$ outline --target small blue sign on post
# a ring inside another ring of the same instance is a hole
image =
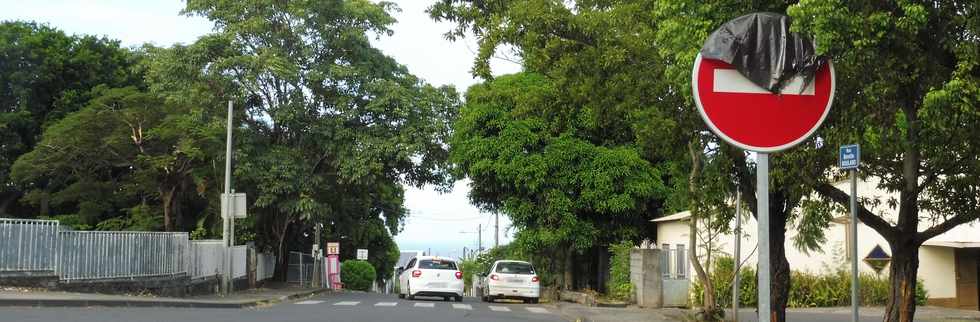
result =
[[[854,170],[858,168],[860,163],[860,149],[859,145],[855,144],[853,145],[845,145],[840,147],[839,162],[839,167],[843,170]]]

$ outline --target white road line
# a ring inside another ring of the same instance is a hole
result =
[[[322,303],[325,301],[311,300],[304,300],[306,301],[302,301],[294,303],[295,304],[305,305],[318,304]]]
[[[455,309],[472,310],[472,306],[468,304],[452,304],[452,307]]]
[[[545,314],[550,312],[547,309],[539,307],[527,307],[526,309],[531,312],[534,313],[540,313]]]
[[[500,312],[509,312],[511,311],[510,308],[501,306],[488,306],[490,310]]]
[[[391,307],[393,307],[397,305],[397,302],[379,302],[374,305],[374,306]]]
[[[338,302],[332,305],[339,306],[355,306],[359,304],[361,302],[355,301],[341,301],[343,302]]]
[[[414,303],[414,307],[421,307],[432,308],[434,307],[434,303]]]

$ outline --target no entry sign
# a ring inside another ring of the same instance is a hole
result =
[[[807,139],[821,124],[827,116],[833,100],[835,84],[833,67],[829,62],[816,71],[814,79],[804,87],[804,79],[798,76],[788,81],[780,94],[774,94],[753,83],[741,74],[731,65],[722,61],[711,59],[703,59],[699,53],[694,65],[692,81],[693,95],[700,114],[711,130],[720,137],[729,143],[744,149],[759,152],[774,152],[787,149]]]

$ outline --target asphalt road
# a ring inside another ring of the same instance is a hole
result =
[[[160,322],[168,321],[181,322],[263,322],[268,321],[301,322],[305,321],[328,322],[394,322],[503,321],[565,321],[553,307],[530,304],[502,303],[483,303],[474,298],[464,298],[463,302],[445,302],[440,299],[421,299],[412,301],[399,299],[395,296],[367,293],[344,293],[340,294],[327,294],[280,304],[271,307],[252,309],[197,309],[175,308],[110,308],[106,307],[68,308],[0,307],[0,322],[98,322],[107,321]]]

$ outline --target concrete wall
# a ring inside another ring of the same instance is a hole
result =
[[[662,289],[662,274],[660,268],[660,250],[654,249],[632,249],[630,252],[630,279],[635,288],[635,297],[637,305],[641,307],[654,308],[659,308],[663,306]]]
[[[919,254],[919,258],[920,262],[918,276],[923,279],[925,289],[927,290],[929,297],[938,299],[945,298],[955,298],[957,294],[956,290],[955,269],[955,249],[946,247],[926,246],[921,246]]]

